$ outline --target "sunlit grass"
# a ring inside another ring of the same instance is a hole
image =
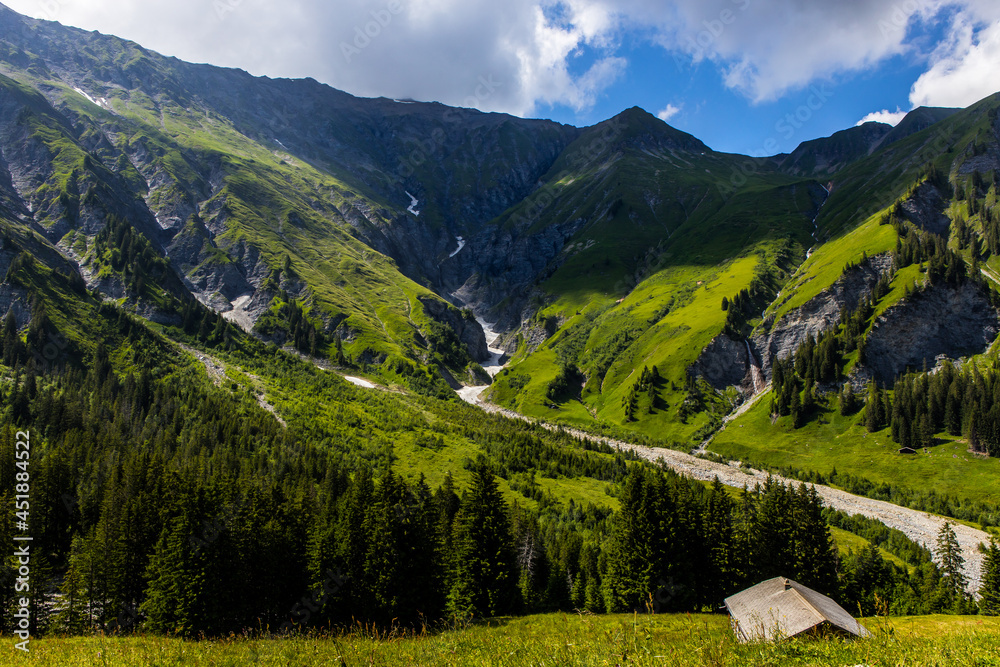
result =
[[[776,644],[740,645],[734,641],[726,615],[622,615],[594,616],[561,613],[495,620],[486,624],[437,632],[381,632],[362,627],[346,633],[275,639],[235,637],[208,641],[186,641],[162,637],[86,638],[56,638],[33,641],[28,656],[12,648],[12,641],[0,653],[0,664],[27,664],[78,667],[94,665],[134,666],[323,665],[466,665],[526,667],[532,665],[824,665],[1000,665],[1000,618],[937,616],[864,620],[874,636],[864,640],[825,639],[797,639]]]

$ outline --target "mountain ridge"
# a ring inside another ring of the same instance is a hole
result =
[[[485,379],[477,363],[488,358],[484,339],[464,307],[497,324],[514,363],[493,390],[508,405],[560,405],[570,420],[631,423],[631,379],[647,363],[659,364],[670,388],[656,391],[647,426],[684,440],[712,427],[725,401],[691,392],[691,370],[719,334],[748,338],[766,310],[780,314],[811,257],[914,188],[929,162],[952,179],[966,167],[946,159],[950,144],[977,145],[976,163],[987,172],[996,150],[978,111],[918,108],[894,128],[874,122],[801,143],[791,154],[760,159],[718,152],[636,106],[586,128],[442,105],[356,97],[313,80],[276,79],[164,57],[126,40],[21,17],[5,9],[0,70],[6,121],[0,129],[0,194],[12,217],[47,239],[63,271],[76,266],[90,286],[157,320],[177,319],[176,304],[191,296],[266,339],[323,357],[336,353],[382,368],[423,369],[456,382],[478,384]],[[127,221],[177,275],[152,293],[145,277],[151,267],[125,265],[96,239],[111,219]],[[581,390],[553,403],[547,388],[565,372],[580,372]],[[741,298],[741,315],[707,307],[723,298]]]

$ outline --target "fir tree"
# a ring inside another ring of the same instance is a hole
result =
[[[982,581],[979,591],[980,599],[980,609],[983,614],[996,616],[1000,614],[1000,545],[994,539],[985,551]]]
[[[448,602],[450,612],[457,617],[471,615],[485,617],[513,613],[518,607],[518,593],[515,561],[510,525],[506,507],[491,468],[485,459],[479,459],[474,466],[471,488],[463,499],[455,524],[453,570],[453,580]]]
[[[614,613],[639,608],[653,588],[654,536],[656,522],[648,489],[650,472],[634,468],[625,481],[620,498],[620,508],[613,520],[610,536],[606,545],[607,568],[604,578],[604,597],[606,609]]]
[[[726,596],[732,589],[734,577],[738,571],[736,548],[736,538],[733,519],[734,503],[720,480],[716,476],[708,496],[704,512],[704,537],[707,549],[708,558],[705,564],[704,582],[704,596],[712,609],[718,608]]]
[[[954,609],[961,606],[964,600],[967,581],[963,569],[965,561],[955,533],[950,522],[945,521],[938,534],[936,552],[942,577],[941,584],[948,606]]]

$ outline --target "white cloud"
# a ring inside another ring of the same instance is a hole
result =
[[[900,110],[898,106],[895,112],[891,112],[886,109],[879,111],[869,113],[857,122],[855,126],[859,126],[865,123],[874,121],[875,122],[885,123],[894,126],[896,125],[906,116],[907,112]]]
[[[932,16],[946,0],[854,0],[850,2],[816,2],[809,0],[788,0],[766,3],[747,0],[715,0],[711,2],[684,0],[678,3],[684,19],[685,33],[677,39],[681,49],[695,60],[708,59],[717,62],[724,70],[726,84],[758,102],[772,100],[818,79],[833,77],[841,73],[864,70],[887,58],[908,51],[907,29],[918,20]]]
[[[1000,90],[1000,19],[976,33],[973,25],[964,17],[957,17],[951,38],[935,54],[931,68],[917,79],[910,92],[910,100],[913,105],[966,107]]]
[[[255,74],[292,77],[310,76],[357,95],[420,99],[529,115],[543,104],[564,105],[580,111],[590,107],[628,68],[623,48],[651,40],[674,54],[681,70],[703,62],[719,70],[726,85],[755,101],[773,100],[815,81],[871,68],[895,53],[916,59],[929,58],[930,69],[914,86],[911,98],[915,103],[957,103],[982,96],[996,76],[987,66],[1000,61],[997,28],[1000,6],[995,0],[771,0],[479,0],[179,0],[5,0],[17,11],[126,37],[155,50],[187,60],[243,68]],[[957,18],[949,48],[929,56],[912,37],[914,25],[939,19],[944,6]]]
[[[668,102],[667,106],[656,114],[658,118],[665,122],[667,122],[681,111],[681,106],[676,106]]]
[[[257,0],[97,0],[85,2],[39,2],[35,0],[5,0],[14,11],[130,38],[149,48],[190,61],[240,67],[259,75],[294,77],[310,76],[357,95],[434,100],[449,104],[528,115],[541,103],[562,104],[578,110],[586,109],[624,72],[627,62],[615,53],[618,22],[614,11],[594,0],[415,0],[289,0],[280,3]]]

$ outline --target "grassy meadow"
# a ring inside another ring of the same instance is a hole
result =
[[[866,478],[874,482],[899,485],[907,488],[955,495],[975,501],[994,501],[1000,492],[1000,460],[980,458],[968,453],[968,443],[963,439],[943,433],[936,434],[936,445],[911,455],[898,454],[898,445],[892,441],[888,428],[869,434],[860,423],[860,415],[840,416],[833,405],[821,410],[817,416],[801,428],[793,429],[790,417],[779,418],[772,426],[768,398],[766,397],[730,424],[713,439],[709,450],[731,459],[745,460],[768,466],[814,471],[827,475],[834,470]]]
[[[57,667],[110,666],[199,666],[440,665],[488,665],[525,667],[531,665],[862,665],[1000,665],[1000,618],[941,616],[864,619],[873,636],[864,640],[820,639],[796,639],[772,645],[762,644],[740,645],[732,638],[727,615],[578,615],[561,613],[497,620],[465,628],[412,634],[375,632],[361,627],[352,632],[273,639],[234,637],[218,640],[189,641],[151,636],[60,638],[33,640],[29,655],[14,649],[10,640],[0,651],[0,664],[25,664]]]

